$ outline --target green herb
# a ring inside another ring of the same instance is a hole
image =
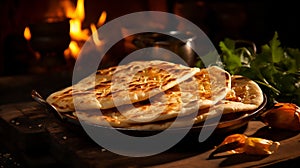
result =
[[[264,92],[268,96],[268,100],[273,103],[278,102],[291,102],[300,105],[300,50],[293,48],[283,47],[278,39],[278,34],[276,31],[273,37],[267,44],[261,46],[258,52],[254,43],[251,42],[234,40],[227,38],[219,43],[221,60],[226,70],[233,75],[243,75],[255,81],[260,85]]]

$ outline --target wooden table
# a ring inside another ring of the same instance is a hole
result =
[[[191,135],[186,137],[179,143],[170,149],[162,153],[153,156],[145,157],[131,157],[121,156],[111,152],[103,148],[90,139],[90,137],[85,133],[81,127],[70,123],[61,122],[50,114],[40,105],[33,101],[25,101],[27,102],[13,103],[0,106],[0,142],[10,151],[14,154],[19,162],[18,164],[25,167],[52,167],[56,166],[73,167],[135,167],[167,168],[180,167],[277,167],[297,167],[300,160],[300,133],[278,130],[273,130],[268,128],[261,121],[252,121],[243,128],[236,130],[236,133],[244,133],[249,136],[261,137],[280,142],[281,144],[277,152],[269,156],[254,156],[241,154],[214,158],[209,160],[208,157],[213,150],[214,146],[219,144],[226,135],[221,135],[213,136],[205,142],[199,143],[196,136]]]

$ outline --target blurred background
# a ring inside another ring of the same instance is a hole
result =
[[[275,31],[278,31],[279,38],[283,45],[297,48],[300,46],[299,37],[299,27],[297,23],[299,19],[298,11],[298,7],[295,2],[283,1],[274,2],[266,1],[241,1],[231,0],[227,1],[209,0],[131,0],[67,0],[2,0],[0,3],[0,76],[8,76],[34,74],[44,74],[50,71],[55,73],[71,70],[82,44],[93,31],[102,25],[120,16],[134,12],[151,10],[168,12],[176,14],[190,20],[204,31],[218,49],[219,42],[225,38],[240,39],[253,41],[257,46],[267,43],[273,36]],[[115,56],[126,50],[123,45],[118,47],[118,53],[112,51],[111,55]],[[69,24],[72,26],[69,31]]]

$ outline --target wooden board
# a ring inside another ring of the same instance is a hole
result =
[[[244,127],[233,133],[244,133],[249,136],[261,137],[281,142],[278,152],[267,157],[244,155],[234,155],[212,159],[208,159],[209,154],[213,151],[214,146],[218,145],[222,141],[226,135],[213,136],[203,143],[199,143],[196,135],[188,135],[179,143],[170,149],[160,154],[152,156],[140,158],[121,156],[111,152],[103,148],[90,139],[80,126],[62,122],[50,114],[41,106],[37,102],[29,101],[29,102],[9,104],[0,106],[0,129],[1,143],[10,150],[14,152],[21,161],[23,165],[30,167],[64,166],[67,167],[153,167],[157,168],[182,167],[259,167],[279,165],[284,166],[292,166],[300,160],[300,134],[292,132],[268,129],[264,124],[259,121],[252,121],[245,127]]]

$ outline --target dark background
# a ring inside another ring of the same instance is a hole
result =
[[[148,10],[156,10],[174,13],[188,19],[198,25],[204,31],[205,31],[213,43],[217,46],[220,41],[227,37],[237,39],[249,40],[255,42],[257,46],[267,43],[273,36],[276,30],[278,32],[279,38],[283,46],[298,48],[300,45],[299,36],[299,8],[295,1],[238,1],[230,0],[225,2],[216,0],[211,1],[201,0],[161,0],[157,1],[145,0],[85,0],[85,5],[86,17],[82,27],[88,27],[91,22],[96,22],[102,11],[106,11],[108,15],[106,22],[123,15],[134,12]],[[30,24],[36,22],[50,12],[55,13],[57,8],[64,2],[70,2],[76,5],[76,0],[2,0],[0,3],[0,76],[20,75],[34,73],[28,70],[34,61],[33,51],[28,48],[27,42],[23,37],[24,28]]]
[[[290,1],[240,0],[229,0],[225,1],[217,0],[85,0],[85,5],[86,17],[82,27],[88,27],[91,22],[96,22],[102,11],[106,11],[108,15],[106,22],[126,14],[139,11],[152,10],[171,12],[186,18],[198,25],[201,29],[205,31],[213,43],[217,46],[220,41],[227,37],[229,38],[249,40],[255,42],[257,46],[267,43],[273,36],[275,31],[277,31],[282,45],[291,47],[300,48],[300,44],[299,40],[300,35],[299,16],[299,8],[296,1]],[[5,104],[32,101],[30,94],[32,89],[36,89],[41,95],[45,97],[53,92],[70,85],[71,78],[70,73],[59,72],[59,73],[41,73],[38,71],[29,71],[36,62],[33,52],[23,36],[24,28],[30,24],[37,22],[47,14],[52,13],[56,13],[62,3],[70,2],[76,5],[76,0],[1,0],[0,3],[0,99],[0,105]],[[4,165],[4,167],[14,167],[21,162],[14,157],[21,152],[14,152],[7,149],[0,140],[0,165]],[[287,163],[283,163],[277,166],[288,167],[295,167],[299,162],[299,158]],[[5,154],[10,154],[10,158],[1,157]]]

